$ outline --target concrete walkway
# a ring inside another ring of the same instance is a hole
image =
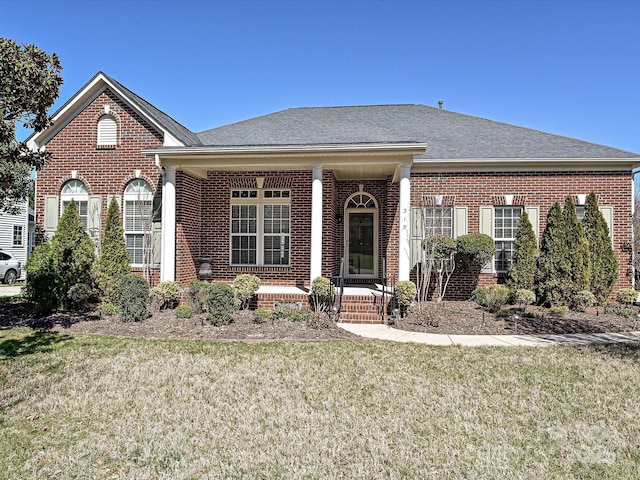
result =
[[[2,285],[1,287],[0,285],[0,297],[5,296],[13,296],[18,295],[22,293],[22,287],[20,286],[6,286]]]
[[[338,323],[338,326],[350,332],[363,337],[382,340],[444,346],[448,345],[473,346],[533,346],[538,347],[556,345],[583,345],[593,343],[607,343],[640,342],[640,332],[577,334],[518,335],[457,335],[437,334],[403,331],[379,324],[362,324]]]

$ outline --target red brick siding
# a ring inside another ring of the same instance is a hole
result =
[[[589,172],[559,171],[555,172],[485,173],[449,173],[431,174],[413,173],[411,181],[411,205],[418,206],[423,195],[451,195],[455,197],[455,206],[468,206],[468,232],[479,232],[479,206],[490,206],[494,204],[494,197],[512,193],[527,206],[539,208],[539,239],[546,225],[546,215],[555,201],[563,205],[567,195],[596,193],[600,206],[614,206],[614,248],[619,260],[619,280],[617,288],[630,287],[632,278],[630,245],[631,239],[631,224],[630,220],[632,199],[631,172]],[[468,278],[461,274],[453,280],[448,290],[453,296],[456,289],[466,295],[469,291]],[[480,276],[480,286],[498,282],[496,276],[484,274]]]
[[[202,188],[203,180],[178,170],[176,178],[176,281],[180,284],[184,285],[197,278],[197,273],[200,265],[201,249],[203,211],[202,210]]]
[[[107,195],[122,195],[126,184],[135,177],[135,170],[141,170],[141,177],[150,183],[156,194],[161,192],[161,178],[156,169],[153,158],[142,156],[142,149],[162,147],[162,136],[143,119],[108,90],[101,94],[72,120],[53,138],[47,143],[46,150],[52,153],[52,159],[37,173],[36,223],[38,227],[44,228],[44,197],[48,195],[60,195],[63,184],[70,179],[72,170],[77,170],[78,178],[84,182],[90,195],[102,195],[101,224],[103,226],[107,211]],[[107,103],[118,124],[118,143],[115,148],[97,148],[97,125]]]
[[[200,258],[196,259],[197,267],[204,259],[211,262],[214,280],[230,282],[239,274],[247,273],[259,276],[263,284],[298,285],[309,285],[311,191],[312,171],[266,171],[244,172],[225,172],[211,171],[202,185],[202,213]],[[285,267],[273,266],[266,267],[230,266],[230,224],[230,197],[232,188],[255,188],[255,177],[265,177],[265,188],[289,188],[291,192],[291,236],[290,240],[291,258],[290,265]],[[178,278],[187,279],[190,275],[178,265]],[[178,218],[178,223],[182,222],[183,218]]]

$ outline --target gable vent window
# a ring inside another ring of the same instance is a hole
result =
[[[97,143],[98,147],[105,148],[115,148],[117,141],[117,123],[114,117],[110,115],[105,115],[100,118],[98,124]]]

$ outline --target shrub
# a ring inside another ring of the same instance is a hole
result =
[[[547,215],[546,227],[542,235],[536,280],[537,295],[541,303],[546,306],[563,305],[568,299],[568,286],[571,282],[569,275],[571,264],[569,257],[570,253],[567,247],[566,239],[567,235],[561,207],[556,201]]]
[[[194,312],[192,307],[188,305],[179,305],[174,309],[174,313],[177,318],[187,318],[187,319],[192,317]]]
[[[403,308],[407,308],[412,303],[416,300],[417,294],[416,286],[414,282],[407,280],[403,281],[399,281],[395,286],[394,293],[394,297],[399,306]]]
[[[211,285],[208,294],[204,297],[202,302],[208,314],[208,319],[213,325],[218,326],[227,325],[231,323],[231,313],[235,307],[235,297],[233,288],[229,285],[221,283]]]
[[[282,304],[275,307],[272,313],[272,320],[278,320],[285,319],[294,322],[306,322],[310,317],[312,313],[308,310],[304,309],[300,306],[295,304]]]
[[[479,233],[473,233],[459,236],[456,241],[457,245],[457,255],[459,260],[466,269],[480,269],[490,261],[496,252],[494,240],[488,235]]]
[[[54,272],[40,272],[29,277],[27,288],[27,297],[36,302],[35,310],[38,315],[48,315],[57,310],[60,306],[64,297],[65,289],[65,285],[64,280],[61,276]]]
[[[90,300],[93,295],[92,289],[89,285],[82,283],[73,286],[68,290],[67,295],[68,302],[70,307],[75,310],[83,310],[86,306],[87,302]]]
[[[51,250],[53,271],[62,277],[67,289],[78,283],[90,284],[92,280],[91,274],[95,256],[96,245],[84,230],[79,215],[77,204],[72,200],[66,207],[51,242]]]
[[[618,263],[611,240],[608,226],[598,206],[596,195],[592,192],[587,198],[583,223],[584,231],[589,245],[590,257],[590,289],[599,304],[606,303],[618,280]]]
[[[133,274],[126,274],[123,278],[117,291],[117,304],[121,311],[121,320],[127,322],[142,321],[148,317],[147,303],[149,296],[149,286],[147,281],[143,277]]]
[[[104,316],[108,316],[116,314],[121,313],[120,309],[117,305],[107,302],[103,302],[96,308],[96,312],[100,317]]]
[[[569,312],[569,307],[565,305],[561,305],[563,306],[556,306],[550,307],[547,311],[548,314],[553,315],[560,315],[565,314]]]
[[[53,264],[51,254],[51,242],[47,242],[36,246],[28,257],[26,265],[27,277],[27,287],[29,282],[30,277],[33,277],[41,273],[49,273],[53,271]]]
[[[257,308],[253,313],[254,319],[254,323],[259,324],[266,322],[267,319],[271,318],[271,311],[268,310],[264,308]]]
[[[110,301],[115,301],[115,297],[118,286],[124,276],[130,272],[129,256],[126,250],[122,220],[118,204],[114,196],[109,204],[108,209],[101,246],[100,255],[96,261],[95,272],[96,282],[104,298]]]
[[[473,291],[472,296],[473,300],[481,306],[488,309],[491,312],[497,312],[508,302],[511,291],[504,285],[499,284],[495,285],[491,285],[483,288],[479,288]]]
[[[586,308],[594,306],[596,302],[596,297],[591,291],[587,290],[582,290],[575,294],[572,300],[572,307],[576,310],[585,312]]]
[[[333,297],[334,292],[334,288],[330,280],[325,277],[319,276],[312,281],[311,288],[311,294],[315,312],[318,313],[329,311]]]
[[[175,281],[166,281],[160,283],[155,287],[151,289],[149,295],[151,308],[153,312],[158,312],[163,309],[172,309],[179,305],[180,288]]]
[[[567,196],[565,202],[563,214],[566,230],[566,236],[565,241],[567,245],[570,267],[568,274],[569,281],[567,295],[564,302],[565,305],[570,305],[572,299],[577,292],[589,289],[591,273],[590,268],[591,262],[590,257],[589,244],[585,235],[582,223],[578,220],[575,207],[572,196]]]
[[[513,294],[513,302],[519,306],[524,309],[528,305],[535,303],[536,299],[535,293],[531,290],[522,288],[523,289],[517,289]]]
[[[635,303],[638,297],[638,293],[636,290],[628,288],[618,290],[617,295],[617,301],[622,304],[629,305]]]
[[[525,289],[530,290],[534,288],[537,254],[537,240],[528,216],[525,210],[522,214],[518,222],[514,243],[514,250],[511,265],[508,274],[508,278],[507,282],[509,287],[517,289]]]
[[[260,287],[260,280],[257,276],[248,274],[241,274],[234,279],[233,286],[238,303],[240,308],[244,310],[248,307],[249,302]]]
[[[312,313],[307,321],[307,325],[309,328],[318,329],[332,328],[334,324],[333,323],[329,316],[321,314]]]
[[[208,294],[212,286],[209,282],[201,281],[191,281],[185,291],[185,299],[188,305],[192,307],[195,313],[202,313],[204,310],[203,300]]]

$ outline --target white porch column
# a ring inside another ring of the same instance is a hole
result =
[[[410,164],[400,166],[399,204],[399,240],[398,263],[398,281],[410,280],[410,195]]]
[[[176,193],[175,189],[176,173],[176,168],[172,166],[165,166],[164,171],[162,197],[162,231],[161,254],[161,262],[160,281],[175,281],[176,231]]]
[[[323,165],[313,165],[312,195],[311,216],[311,240],[310,263],[310,284],[317,277],[322,275],[322,267],[323,213],[323,187],[322,183]]]

